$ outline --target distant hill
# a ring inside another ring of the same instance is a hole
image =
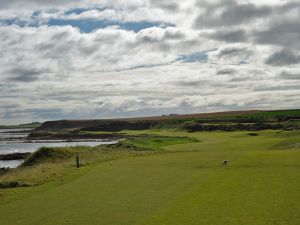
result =
[[[26,124],[14,125],[0,125],[0,129],[22,129],[31,128],[33,129],[38,127],[41,126],[41,123],[37,122],[34,122]]]
[[[180,115],[176,114],[148,117],[126,118],[94,120],[69,120],[49,121],[36,128],[36,131],[65,130],[74,130],[105,131],[111,132],[125,130],[140,130],[152,128],[182,128],[190,131],[207,130],[224,130],[231,129],[238,130],[277,129],[298,129],[300,118],[300,109],[294,109],[290,110],[281,110],[263,111],[259,110],[237,111],[207,113],[191,114],[182,114]]]

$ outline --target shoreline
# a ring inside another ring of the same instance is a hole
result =
[[[23,160],[31,154],[33,153],[29,152],[26,152],[24,153],[15,153],[1,154],[0,156],[0,160],[5,161],[21,160]]]
[[[58,133],[40,132],[34,132],[30,133],[26,139],[27,139],[27,141],[49,140],[68,140],[66,141],[73,140],[107,140],[111,141],[134,136],[132,135],[120,134],[116,133],[98,134],[90,134],[66,133]]]

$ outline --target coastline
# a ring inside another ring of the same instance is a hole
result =
[[[29,152],[26,152],[24,153],[12,153],[4,154],[0,154],[0,160],[4,161],[19,160],[23,160],[31,154],[33,153]]]

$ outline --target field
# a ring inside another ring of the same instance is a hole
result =
[[[203,132],[187,133],[182,131],[168,130],[146,130],[144,131],[126,131],[130,134],[165,135],[167,139],[152,138],[127,141],[134,144],[139,148],[160,150],[141,154],[132,154],[114,153],[121,155],[86,164],[79,169],[67,165],[69,161],[52,163],[52,170],[61,171],[61,168],[67,168],[65,174],[59,179],[50,180],[44,184],[35,186],[19,188],[0,189],[0,211],[1,225],[35,224],[54,225],[66,224],[73,225],[81,224],[128,225],[242,225],[300,225],[300,131],[262,131],[249,135],[249,132]],[[180,136],[188,136],[189,140],[174,140]],[[223,160],[228,160],[228,166],[222,165]],[[64,167],[57,169],[62,163]],[[31,179],[38,179],[33,175]],[[37,166],[39,170],[42,164]]]

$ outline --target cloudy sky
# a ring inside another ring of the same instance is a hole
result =
[[[0,124],[8,124],[61,119],[102,118],[154,115],[173,113],[187,113],[250,109],[273,109],[300,108],[300,1],[276,0],[188,0],[184,1],[166,0],[57,0],[50,1],[40,0],[0,0]]]

